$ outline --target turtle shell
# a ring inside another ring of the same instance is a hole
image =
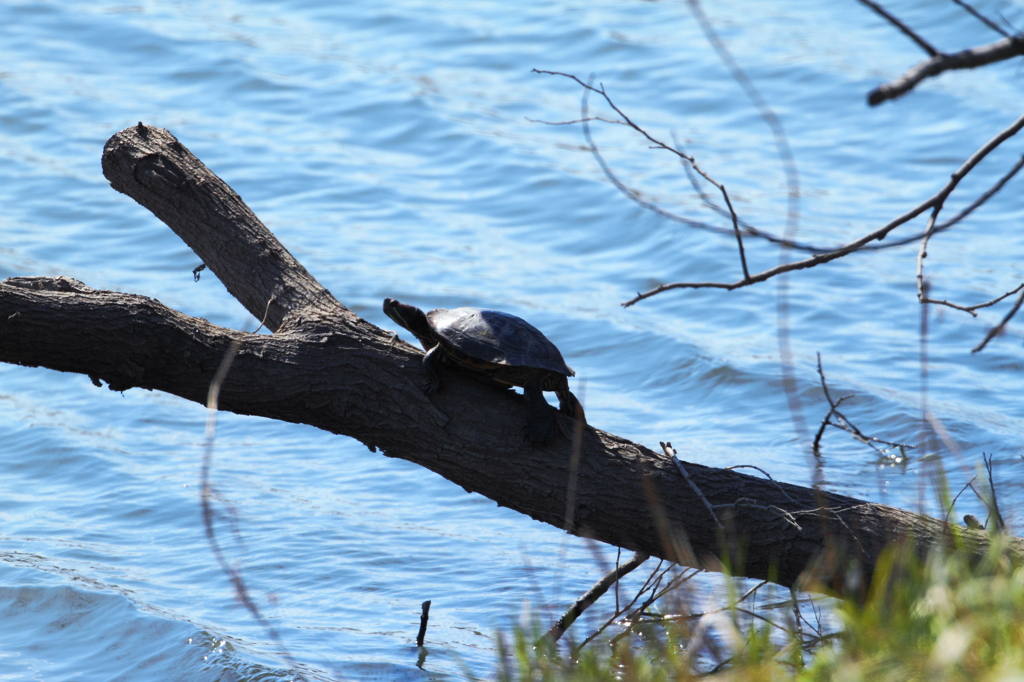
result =
[[[567,376],[575,376],[574,372],[565,362],[556,346],[541,332],[523,319],[504,312],[475,308],[464,307],[453,309],[436,309],[427,313],[427,319],[442,345],[449,347],[471,358],[492,364],[514,367],[526,367],[552,371]]]

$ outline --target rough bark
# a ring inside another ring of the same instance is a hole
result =
[[[445,390],[428,398],[422,393],[421,351],[355,315],[336,300],[287,251],[224,182],[212,173],[167,131],[139,124],[115,134],[104,148],[103,169],[112,186],[151,210],[189,245],[249,311],[275,333],[265,336],[234,331],[174,311],[146,297],[94,290],[70,278],[12,278],[0,283],[0,361],[85,374],[119,392],[134,387],[165,391],[198,402],[205,402],[210,381],[233,339],[242,343],[219,397],[220,409],[310,425],[355,438],[388,456],[410,460],[500,504],[573,533],[687,565],[717,569],[725,559],[733,573],[793,586],[809,568],[820,583],[841,589],[852,565],[868,577],[883,546],[893,539],[911,537],[922,549],[951,537],[951,527],[935,519],[842,496],[691,463],[676,464],[673,458],[588,426],[579,443],[578,471],[572,472],[572,444],[560,439],[543,447],[531,447],[522,436],[527,412],[522,396],[453,373],[446,376]],[[984,534],[958,528],[953,532],[979,553],[988,544]],[[1013,551],[1024,554],[1024,542],[1013,540]]]

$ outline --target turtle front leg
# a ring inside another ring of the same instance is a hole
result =
[[[559,430],[556,413],[547,402],[543,396],[543,392],[538,384],[533,384],[523,387],[527,405],[527,416],[526,437],[533,445],[541,445],[553,439]]]
[[[423,389],[425,394],[429,395],[439,390],[440,386],[440,366],[442,362],[442,352],[439,344],[431,348],[424,356],[422,362],[428,378],[424,385]]]

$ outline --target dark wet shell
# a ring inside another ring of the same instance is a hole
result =
[[[498,311],[464,307],[453,309],[436,309],[427,313],[428,322],[443,343],[472,358],[499,365],[534,368],[552,371],[568,376],[574,376],[574,371],[567,366],[556,346],[534,327],[519,317]]]

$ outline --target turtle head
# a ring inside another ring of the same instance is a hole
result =
[[[437,343],[435,336],[424,312],[415,306],[404,304],[392,298],[384,298],[383,312],[392,320],[410,332],[428,349]]]

